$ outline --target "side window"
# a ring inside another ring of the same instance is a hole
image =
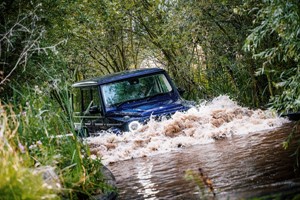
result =
[[[73,105],[75,113],[80,113],[87,112],[91,106],[98,106],[99,110],[101,110],[101,104],[99,92],[98,87],[84,87],[79,89],[79,88],[74,91],[73,98]]]
[[[81,90],[78,88],[74,88],[74,90],[72,92],[72,100],[74,113],[75,115],[79,115],[82,111],[81,93]]]
[[[83,88],[81,89],[82,103],[82,112],[86,112],[91,105],[92,107],[92,97],[90,88]]]
[[[99,92],[99,88],[98,87],[94,87],[90,89],[92,90],[91,92],[91,96],[92,94],[91,100],[93,100],[92,106],[98,106],[101,111],[101,104]]]

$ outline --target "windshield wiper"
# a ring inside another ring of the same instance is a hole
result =
[[[132,102],[134,102],[139,99],[132,99],[130,100],[125,101],[111,105],[114,106],[118,108],[125,104]]]
[[[168,93],[158,93],[156,94],[155,94],[146,98],[146,101],[148,101],[158,96],[160,96]]]

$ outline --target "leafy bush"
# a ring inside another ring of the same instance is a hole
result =
[[[300,111],[300,68],[298,67],[297,69],[293,69],[288,71],[288,72],[292,72],[292,76],[291,74],[287,79],[284,79],[281,83],[277,84],[277,87],[279,87],[283,89],[283,91],[281,95],[277,95],[271,98],[270,103],[271,107],[279,112],[284,113],[295,112]]]
[[[300,111],[300,92],[299,88],[300,82],[300,67],[299,63],[300,57],[300,43],[299,39],[300,31],[300,21],[299,10],[300,12],[299,2],[294,0],[288,2],[281,0],[270,0],[268,1],[262,1],[257,8],[251,10],[256,16],[255,23],[255,27],[247,38],[244,45],[245,50],[252,53],[253,57],[262,61],[262,67],[257,71],[257,75],[266,75],[268,80],[268,89],[271,95],[271,106],[279,112]],[[245,1],[252,6],[253,1]]]

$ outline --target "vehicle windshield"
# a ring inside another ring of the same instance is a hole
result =
[[[104,103],[106,107],[113,107],[118,106],[126,102],[133,101],[146,98],[150,98],[157,95],[167,93],[172,91],[171,85],[167,79],[164,74],[157,74],[153,75],[140,77],[136,77],[125,80],[104,85],[101,86],[103,97]]]

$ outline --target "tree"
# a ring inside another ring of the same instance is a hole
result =
[[[299,1],[296,0],[287,2],[282,0],[264,0],[258,9],[256,16],[256,26],[246,40],[244,47],[245,50],[251,52],[254,58],[262,60],[262,64],[259,69],[257,75],[266,75],[268,78],[268,85],[271,96],[271,104],[277,111],[282,112],[299,111],[300,107],[300,67],[299,63],[300,55],[300,15],[299,17],[300,9]],[[252,0],[247,2],[251,4]]]
[[[41,18],[38,11],[42,8],[40,4],[34,5],[17,1],[10,1],[9,3],[5,2],[1,4],[0,9],[4,15],[1,16],[0,33],[0,90],[8,89],[1,94],[10,94],[7,85],[10,82],[18,80],[18,82],[23,84],[30,81],[30,77],[38,77],[41,70],[37,70],[38,65],[29,64],[33,57],[38,57],[41,55],[56,52],[56,48],[59,43],[54,45],[46,46],[43,45],[43,41],[46,31],[45,26],[41,24]],[[15,13],[15,10],[19,10],[19,13]]]

